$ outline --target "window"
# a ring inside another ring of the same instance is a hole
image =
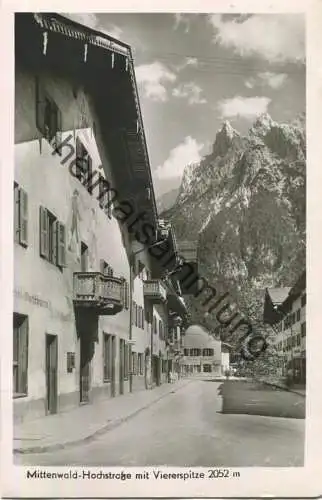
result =
[[[143,353],[138,353],[138,373],[139,375],[143,375],[144,373],[144,364]]]
[[[305,337],[306,335],[306,322],[305,322],[301,324],[301,337]]]
[[[300,346],[301,344],[301,336],[299,333],[297,336],[297,346]]]
[[[301,298],[301,307],[304,307],[306,304],[306,292]]]
[[[113,273],[113,268],[106,262],[102,259],[100,261],[100,272],[106,276],[110,276],[113,277],[114,271]]]
[[[296,321],[300,321],[301,317],[301,311],[299,308],[296,312]]]
[[[155,316],[153,316],[153,334],[157,334],[158,333],[157,324],[157,320]]]
[[[295,347],[296,345],[296,336],[293,336],[292,339],[292,347]]]
[[[14,211],[14,241],[26,247],[28,244],[28,196],[26,192],[14,182],[14,204],[15,202]]]
[[[60,145],[62,141],[61,135],[62,129],[62,114],[54,100],[46,93],[38,78],[36,81],[36,126],[46,140],[54,146],[59,154],[61,154],[61,149]]]
[[[190,356],[200,356],[201,354],[201,349],[196,349],[196,348],[194,349],[190,349]]]
[[[159,336],[162,341],[164,339],[164,335],[163,324],[161,320],[159,320]]]
[[[127,311],[129,308],[129,286],[128,282],[124,279],[123,284],[123,296],[124,306]]]
[[[129,373],[129,359],[130,353],[129,346],[128,344],[124,342],[124,379],[128,379]]]
[[[67,373],[72,373],[75,368],[75,352],[67,352]]]
[[[185,347],[184,352],[184,356],[189,356],[189,349],[186,349]]]
[[[100,174],[99,177],[99,193],[98,198],[100,207],[101,207],[108,216],[110,219],[112,216],[112,195],[111,197],[112,192],[111,187],[108,181]]]
[[[203,372],[208,372],[208,373],[212,372],[212,368],[210,364],[204,364],[203,367]]]
[[[132,324],[134,327],[135,323],[135,304],[136,306],[134,299],[132,302]]]
[[[112,335],[108,334],[104,334],[103,343],[103,372],[104,382],[109,382],[112,378],[112,345]]]
[[[51,262],[59,267],[66,267],[66,241],[65,226],[57,220],[55,216],[44,207],[40,207],[40,255],[50,262]]]
[[[133,375],[137,375],[138,373],[138,354],[134,352],[132,352],[132,359],[131,370]]]
[[[134,323],[137,328],[138,326],[138,307],[136,303],[134,303]]]
[[[28,317],[20,314],[14,313],[13,318],[13,396],[16,397],[26,396],[28,392],[27,382],[28,380]]]
[[[141,330],[142,328],[142,307],[140,306],[138,306],[138,326]]]
[[[214,356],[214,349],[203,349],[203,356]]]

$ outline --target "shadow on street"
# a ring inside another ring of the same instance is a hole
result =
[[[305,419],[305,398],[297,394],[279,389],[263,384],[245,381],[232,381],[226,380],[218,387],[218,394],[223,397],[221,413],[228,414],[243,414],[269,416],[277,417]]]

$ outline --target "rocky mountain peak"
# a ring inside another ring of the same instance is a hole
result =
[[[221,129],[217,132],[214,144],[213,145],[213,155],[223,157],[231,146],[233,141],[235,137],[240,137],[240,135],[231,125],[229,121],[225,121],[222,126]]]
[[[295,122],[277,123],[267,113],[258,117],[247,136],[238,135],[229,122],[224,123],[216,135],[212,153],[204,157],[199,164],[186,167],[176,204],[165,214],[173,223],[179,237],[186,240],[200,238],[199,264],[201,275],[210,282],[214,282],[237,298],[243,298],[244,290],[248,289],[250,295],[256,297],[258,286],[279,285],[291,286],[305,266],[305,177],[306,173],[305,150],[305,117],[300,116]],[[194,320],[198,319],[203,310],[201,305],[195,300],[191,304]]]

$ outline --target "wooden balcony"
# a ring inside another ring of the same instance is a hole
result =
[[[98,272],[75,272],[74,275],[74,298],[73,298],[75,307],[86,308],[96,311],[98,315],[115,315],[123,309],[123,280],[119,278],[104,275]]]
[[[163,285],[161,280],[154,279],[156,280],[148,280],[144,281],[144,288],[143,290],[145,299],[150,300],[154,302],[165,302],[167,298],[167,294],[166,289]]]

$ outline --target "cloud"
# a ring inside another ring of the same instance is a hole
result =
[[[268,86],[274,89],[278,89],[284,85],[288,77],[285,73],[262,72],[255,77],[253,77],[245,81],[245,86],[251,89],[257,86]]]
[[[106,28],[101,25],[98,18],[96,14],[90,13],[66,13],[65,16],[79,23],[111,36],[112,38],[120,39],[122,34],[123,34],[123,30],[119,27],[115,25],[110,25],[110,27]]]
[[[168,99],[167,90],[164,83],[173,82],[177,79],[176,75],[160,62],[156,61],[154,63],[148,64],[138,66],[135,70],[137,82],[142,85],[146,96],[152,100],[164,102]]]
[[[122,38],[123,31],[120,27],[115,25],[111,25],[110,28],[102,28],[99,30],[113,38],[118,39],[118,40]]]
[[[182,24],[184,27],[185,34],[186,33],[188,33],[190,29],[190,20],[189,15],[180,13],[175,13],[174,16],[175,19],[174,28],[176,31]]]
[[[249,97],[249,98],[238,96],[236,96],[230,99],[224,99],[218,103],[218,108],[221,113],[221,118],[227,118],[242,117],[247,119],[251,119],[266,112],[271,99],[267,97]]]
[[[159,179],[170,178],[174,178],[183,175],[184,170],[187,165],[200,162],[201,158],[200,152],[203,148],[205,144],[199,143],[194,139],[190,136],[186,136],[184,141],[171,150],[168,159],[161,165],[157,167],[156,174]]]
[[[188,57],[179,65],[178,65],[176,69],[179,71],[180,71],[190,66],[191,67],[198,67],[199,63],[198,59],[195,57]]]
[[[207,102],[206,99],[201,97],[202,90],[198,85],[193,82],[188,82],[190,83],[184,83],[173,89],[172,95],[175,97],[182,98],[187,98],[189,105],[200,104],[204,104]]]
[[[214,29],[214,42],[228,48],[232,48],[236,53],[242,56],[250,56],[255,55],[267,59],[271,62],[280,62],[287,61],[304,63],[305,59],[305,27],[304,16],[300,14],[258,14],[247,17],[228,19],[221,14],[209,15],[209,20]]]
[[[158,61],[156,61],[150,64],[143,64],[135,69],[136,78],[138,83],[142,85],[146,96],[154,101],[160,101],[165,102],[168,98],[167,90],[165,84],[169,82],[174,82],[177,78],[175,74],[171,71],[163,64]]]
[[[99,23],[98,19],[96,15],[92,13],[66,13],[65,16],[79,23],[87,26],[94,29],[97,29]]]

